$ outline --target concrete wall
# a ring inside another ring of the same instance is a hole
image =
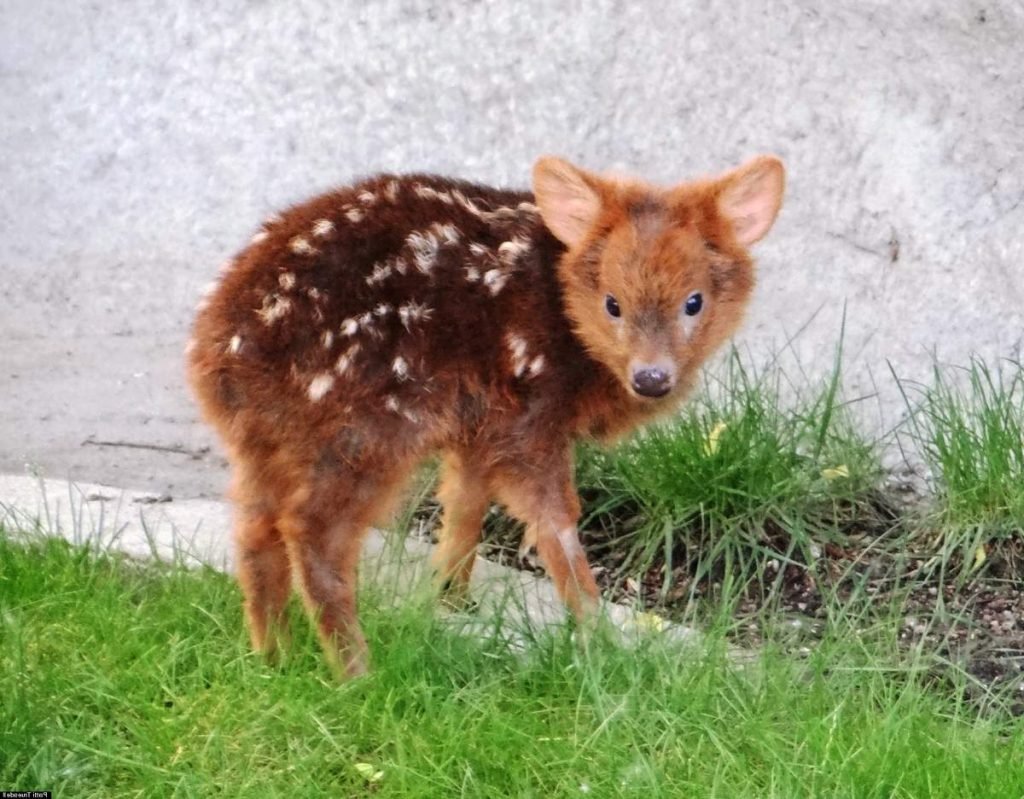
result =
[[[910,378],[925,376],[931,350],[960,363],[974,350],[993,355],[1014,353],[1024,332],[1024,5],[1014,0],[782,2],[435,2],[203,2],[192,0],[80,3],[8,0],[0,8],[0,267],[3,276],[0,321],[0,471],[40,464],[48,473],[196,494],[219,490],[223,478],[218,458],[81,444],[88,437],[196,448],[209,443],[182,385],[180,352],[198,291],[270,210],[374,170],[427,170],[522,186],[538,153],[557,152],[592,168],[628,170],[664,182],[723,169],[761,151],[777,152],[789,168],[788,201],[774,231],[759,249],[762,283],[742,341],[764,352],[812,320],[795,347],[811,370],[828,364],[845,303],[851,394],[871,390],[871,373],[878,378],[886,417],[899,415],[885,361]]]

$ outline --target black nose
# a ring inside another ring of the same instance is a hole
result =
[[[661,397],[668,393],[671,388],[670,376],[665,370],[658,368],[645,368],[633,372],[633,388],[639,394],[646,397]]]

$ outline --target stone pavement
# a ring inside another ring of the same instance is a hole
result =
[[[231,571],[233,558],[230,534],[230,514],[228,504],[210,500],[166,500],[160,495],[100,485],[0,474],[0,524],[10,529],[37,530],[78,543],[113,549],[140,558],[158,558],[194,567],[204,564],[222,571]],[[549,580],[479,558],[474,570],[471,596],[479,604],[476,614],[458,614],[460,627],[471,630],[501,615],[503,630],[517,631],[521,642],[523,632],[564,623],[566,614]],[[367,539],[359,572],[363,585],[373,584],[375,596],[397,604],[430,590],[428,559],[432,546],[426,542],[389,536],[375,529]],[[696,632],[618,604],[606,603],[602,611],[623,634],[625,642],[652,634],[685,644],[700,640]]]

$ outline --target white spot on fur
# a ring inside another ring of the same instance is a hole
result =
[[[252,236],[250,243],[254,245],[258,244],[264,241],[269,237],[269,233],[265,230],[261,230]]]
[[[345,352],[340,355],[335,364],[335,370],[339,375],[343,375],[351,367],[355,357],[358,353],[360,349],[359,344],[352,344]]]
[[[186,343],[184,350],[185,355],[190,355],[194,351],[197,344],[196,340],[194,338],[190,338]]]
[[[228,353],[233,354],[237,354],[240,350],[242,342],[241,336],[235,333],[230,340],[227,349]]]
[[[398,380],[403,381],[409,379],[409,363],[401,356],[397,356],[393,361],[391,367],[392,371]]]
[[[317,249],[311,245],[305,237],[301,236],[295,236],[289,242],[289,247],[292,252],[301,255],[313,255],[318,253]]]
[[[356,208],[352,208],[347,211],[345,215],[348,220],[353,223],[358,223],[363,219],[365,215],[362,209]]]
[[[339,375],[343,375],[351,366],[360,349],[360,344],[352,344],[345,352],[340,355],[335,364],[335,370]]]
[[[486,256],[491,254],[490,248],[478,242],[474,242],[469,245],[470,253],[475,256],[480,257]]]
[[[411,325],[417,322],[429,320],[433,312],[430,308],[425,305],[419,304],[414,301],[401,306],[398,310],[399,317],[403,325],[407,331],[411,330]]]
[[[424,199],[435,199],[443,202],[447,204],[452,204],[456,201],[449,192],[441,190],[437,190],[432,187],[416,183],[414,186],[414,192],[420,197]]]
[[[384,189],[384,194],[387,200],[391,202],[395,202],[397,198],[399,190],[399,183],[395,180],[390,180],[386,185]]]
[[[319,289],[315,287],[310,287],[312,288],[307,289],[307,294],[309,298],[315,301],[319,301],[322,295]]]
[[[340,330],[341,335],[346,336],[353,336],[358,332],[359,326],[359,320],[351,317],[346,319],[341,323]]]
[[[376,202],[376,196],[372,192],[365,190],[358,194],[357,199],[365,205],[371,205]]]
[[[501,270],[495,268],[487,271],[484,275],[483,279],[485,284],[491,292],[492,296],[496,296],[502,290],[508,279],[508,275],[501,272]]]
[[[365,278],[366,285],[374,286],[380,284],[390,276],[392,269],[391,265],[387,263],[379,263],[374,266],[372,273]]]
[[[429,275],[435,265],[439,248],[439,243],[435,235],[429,231],[424,233],[414,231],[407,237],[406,242],[412,251],[416,267],[423,273]]]
[[[529,241],[517,236],[501,244],[498,248],[499,257],[506,262],[513,262],[520,256],[529,251],[531,246]]]
[[[284,272],[279,276],[278,281],[282,289],[287,291],[294,288],[296,281],[295,274],[288,272]]]
[[[479,270],[475,267],[465,267],[465,273],[467,282],[471,282],[472,283],[480,281],[480,274]]]
[[[318,375],[311,381],[308,390],[308,396],[313,402],[317,402],[327,394],[333,386],[335,382],[335,376],[326,372]]]
[[[316,238],[325,238],[335,231],[335,225],[330,219],[320,219],[315,222],[312,229],[312,233]]]
[[[535,377],[543,371],[545,364],[545,359],[544,355],[537,355],[530,363],[527,370],[530,377]]]
[[[417,414],[411,410],[402,408],[397,398],[393,395],[386,395],[384,403],[384,407],[390,412],[401,415],[411,422],[418,422],[419,418]]]
[[[270,294],[265,297],[261,309],[257,312],[266,326],[285,316],[291,308],[291,303],[288,299],[276,294]]]
[[[265,220],[264,225],[268,227],[279,224],[283,222],[283,218],[281,214],[277,213],[273,213]]]
[[[332,331],[326,329],[321,337],[322,344],[324,349],[329,349],[333,346],[334,335]]]
[[[514,374],[517,378],[522,376],[527,367],[528,356],[527,353],[527,342],[523,337],[515,333],[506,333],[505,340],[506,344],[511,356]]]
[[[396,258],[393,262],[393,268],[398,274],[405,275],[408,269],[408,263],[404,259],[400,258]]]
[[[505,338],[507,347],[514,358],[520,359],[525,357],[527,346],[527,342],[523,337],[515,333],[510,332],[506,334]]]
[[[517,208],[521,211],[534,214],[539,213],[539,207],[532,203],[524,201],[518,204]]]
[[[461,235],[458,229],[453,224],[444,224],[436,223],[430,227],[437,237],[440,238],[443,244],[451,246],[455,246],[459,243]]]
[[[391,313],[393,309],[391,305],[385,303],[381,303],[376,306],[374,310],[375,315],[382,318],[386,316]]]
[[[465,196],[460,190],[452,190],[451,195],[455,202],[471,213],[477,216],[483,217],[485,213],[482,209]]]
[[[384,332],[377,326],[372,312],[368,311],[361,314],[358,318],[358,322],[361,329],[377,339],[383,338]]]

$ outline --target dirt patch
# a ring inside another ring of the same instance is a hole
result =
[[[930,677],[938,687],[966,681],[967,696],[982,706],[997,695],[1013,715],[1024,715],[1024,529],[986,546],[983,555],[953,553],[942,559],[936,554],[937,538],[914,526],[916,499],[903,492],[879,493],[864,508],[861,518],[842,525],[839,541],[811,546],[809,559],[794,551],[784,529],[765,530],[760,545],[778,557],[760,554],[743,578],[744,586],[733,611],[733,637],[740,646],[759,646],[769,634],[798,656],[807,656],[841,614],[853,614],[867,626],[898,619],[897,639],[906,653],[916,648],[930,655]],[[618,506],[614,518],[593,519],[581,537],[604,597],[644,608],[670,619],[688,619],[715,612],[720,606],[725,564],[705,564],[698,574],[684,534],[667,559],[663,550],[646,559],[641,568],[631,556],[630,533],[644,522],[640,509]],[[480,555],[501,564],[542,574],[543,570],[533,553],[519,554],[522,529],[494,508],[486,519]],[[440,508],[430,500],[418,510],[413,528],[421,536],[435,541]]]

